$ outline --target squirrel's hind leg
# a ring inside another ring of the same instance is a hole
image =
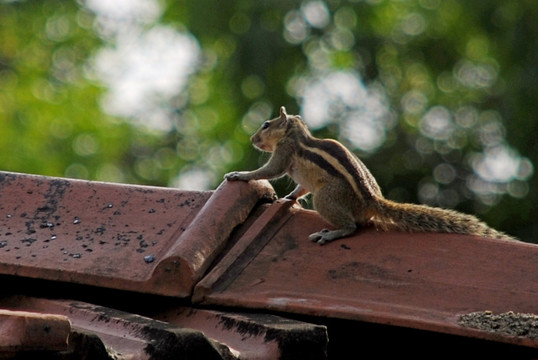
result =
[[[316,242],[321,245],[334,240],[351,235],[357,230],[358,225],[354,216],[353,201],[350,201],[345,197],[340,196],[339,191],[343,187],[335,187],[327,186],[314,194],[313,202],[315,208],[324,220],[325,220],[336,228],[335,230],[324,229],[309,236],[309,240]],[[337,201],[334,199],[346,199],[343,201]]]

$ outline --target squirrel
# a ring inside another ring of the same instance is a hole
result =
[[[336,230],[323,229],[310,235],[308,239],[321,245],[326,243],[355,233],[360,226],[373,225],[380,231],[395,230],[411,232],[437,232],[466,234],[498,239],[513,240],[517,239],[489,227],[474,216],[451,210],[409,203],[400,203],[385,199],[376,180],[361,160],[339,142],[331,139],[322,139],[314,137],[301,117],[297,115],[287,115],[285,107],[280,107],[280,116],[271,120],[267,120],[251,138],[252,145],[259,150],[272,153],[268,162],[255,171],[238,171],[227,173],[224,177],[229,181],[244,181],[277,178],[287,174],[297,183],[296,188],[284,198],[296,201],[309,193],[313,193],[313,206],[325,221],[334,226]]]

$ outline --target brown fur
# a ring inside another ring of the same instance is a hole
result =
[[[262,126],[250,139],[256,148],[272,153],[270,160],[259,169],[248,172],[234,172],[224,175],[227,180],[271,179],[287,174],[299,185],[286,197],[294,200],[309,193],[313,194],[314,207],[324,219],[337,228],[335,231],[324,230],[311,234],[309,238],[320,244],[350,235],[360,226],[374,224],[379,230],[388,230],[392,229],[410,232],[440,232],[466,234],[500,239],[517,240],[490,227],[473,216],[450,210],[421,205],[397,203],[384,198],[374,177],[362,162],[341,144],[334,140],[316,138],[312,136],[306,125],[299,116],[287,115],[283,106],[279,117],[265,122]]]

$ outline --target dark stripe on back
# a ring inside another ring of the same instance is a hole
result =
[[[321,156],[313,152],[303,149],[301,149],[299,155],[304,158],[314,163],[331,175],[336,177],[340,177],[343,178],[342,174],[338,171],[328,162]]]
[[[376,196],[381,196],[381,193],[374,177],[362,162],[352,154],[345,149],[340,143],[322,139],[310,138],[304,142],[308,146],[318,148],[334,157],[344,168],[349,170],[364,198],[372,198]],[[323,160],[327,164],[336,171],[327,161]]]

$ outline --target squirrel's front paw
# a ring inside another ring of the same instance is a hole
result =
[[[246,181],[250,180],[245,176],[246,174],[246,172],[233,171],[235,172],[231,172],[224,175],[224,178],[229,181],[237,181],[239,180]]]

